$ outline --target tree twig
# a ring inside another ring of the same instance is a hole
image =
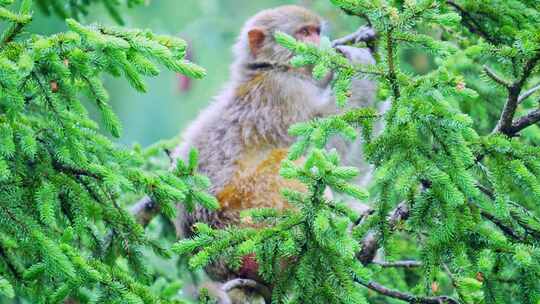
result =
[[[525,92],[518,97],[518,103],[521,103],[526,99],[539,90],[540,90],[540,84],[537,84],[537,85]]]
[[[373,261],[373,264],[375,264],[380,266],[384,268],[413,268],[422,266],[422,264],[420,261],[410,260],[405,260],[401,261],[396,261],[392,262],[384,261]]]
[[[404,301],[410,303],[433,304],[441,304],[446,303],[455,304],[459,304],[459,302],[453,298],[449,296],[445,296],[427,297],[418,296],[406,293],[396,290],[388,288],[376,282],[372,281],[366,283],[359,280],[354,280],[364,286],[385,296]]]
[[[487,65],[484,65],[483,68],[487,75],[497,83],[505,87],[505,88],[509,88],[511,85],[511,83],[503,78],[503,77],[499,75]]]
[[[520,242],[525,242],[526,240],[520,235],[511,227],[495,216],[488,212],[484,210],[480,210],[481,216],[490,221],[501,230],[504,234],[513,239]],[[478,189],[491,199],[494,200],[495,196],[492,191],[485,186],[477,182],[476,186]]]

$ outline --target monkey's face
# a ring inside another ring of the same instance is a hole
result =
[[[293,55],[291,52],[280,45],[276,42],[274,36],[276,32],[283,32],[290,35],[303,42],[319,45],[321,30],[321,18],[312,12],[304,8],[297,6],[289,5],[263,11],[258,14],[249,20],[242,35],[246,35],[248,47],[251,59],[257,61],[287,62]]]

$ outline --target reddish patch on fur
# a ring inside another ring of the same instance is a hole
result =
[[[256,277],[258,276],[258,272],[259,266],[257,260],[256,262],[255,254],[251,253],[253,254],[245,255],[242,259],[242,266],[240,267],[239,274],[240,276],[250,278]]]

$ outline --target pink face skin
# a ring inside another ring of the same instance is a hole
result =
[[[302,27],[301,27],[294,35],[296,39],[306,43],[310,43],[312,44],[319,45],[320,41],[320,37],[321,29],[319,25],[306,25]]]

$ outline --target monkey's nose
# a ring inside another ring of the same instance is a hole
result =
[[[305,38],[305,42],[310,43],[311,43],[318,46],[320,43],[320,36],[318,35],[310,35]]]

